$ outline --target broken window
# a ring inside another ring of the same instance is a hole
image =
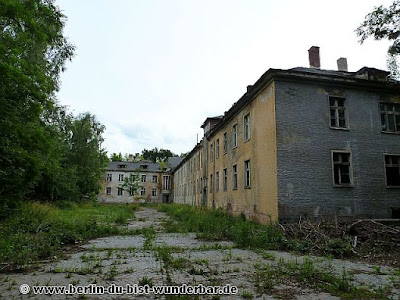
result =
[[[106,190],[106,195],[111,195],[111,187],[107,187]]]
[[[227,137],[227,133],[226,131],[223,135],[224,142],[223,147],[224,154],[227,153],[227,142],[228,144]]]
[[[235,124],[234,126],[233,124],[232,131],[232,148],[238,147],[237,146],[237,139],[238,135],[237,130],[237,124]]]
[[[250,114],[247,114],[244,118],[244,141],[246,141],[250,139]]]
[[[124,175],[123,174],[119,174],[119,178],[118,181],[124,181]]]
[[[219,157],[219,139],[217,139],[216,142],[216,159],[220,158]]]
[[[158,176],[157,175],[153,175],[152,177],[152,181],[153,183],[157,183],[158,181]]]
[[[382,131],[387,132],[395,132],[400,133],[400,104],[390,103],[380,103],[381,119]]]
[[[250,160],[246,160],[244,163],[245,177],[245,188],[250,188]]]
[[[345,98],[335,97],[329,97],[330,111],[330,124],[331,128],[348,128],[347,123],[346,117],[346,113]]]
[[[227,176],[227,169],[225,169],[227,168],[223,169],[223,190],[226,191],[227,191],[227,185],[228,181]]]
[[[146,175],[141,175],[141,182],[146,182]]]
[[[152,188],[152,195],[153,197],[157,196],[157,189],[156,188]]]
[[[219,189],[219,173],[217,170],[216,175],[216,179],[215,186],[217,192]]]
[[[351,152],[332,151],[333,178],[334,184],[334,186],[352,186],[352,175],[351,156]]]
[[[237,165],[235,165],[237,164],[233,165],[233,189],[237,189],[238,188],[238,184],[237,169]]]
[[[107,181],[112,181],[112,174],[107,174],[106,182]]]
[[[118,188],[118,195],[122,195],[123,191],[123,189],[122,188]]]
[[[400,187],[400,155],[385,155],[385,161],[386,181],[387,187]]]

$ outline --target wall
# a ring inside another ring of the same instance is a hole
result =
[[[344,86],[276,81],[276,108],[278,163],[278,183],[279,215],[281,219],[297,218],[301,215],[309,217],[344,216],[360,216],[378,218],[385,218],[390,217],[390,207],[400,207],[400,189],[386,189],[384,162],[384,153],[400,154],[400,136],[395,134],[386,134],[381,132],[379,105],[379,100],[389,101],[397,99],[390,95],[366,90],[351,88]],[[353,167],[354,187],[342,188],[333,186],[332,173],[331,150],[341,150],[344,149],[351,150]],[[330,121],[328,95],[336,95],[346,97],[348,108],[350,130],[330,130]]]

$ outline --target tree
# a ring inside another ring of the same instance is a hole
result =
[[[388,50],[387,65],[388,69],[391,71],[393,78],[398,78],[399,72],[397,65],[397,57],[400,53],[400,0],[395,0],[392,5],[388,8],[382,6],[375,7],[373,11],[366,16],[364,22],[355,30],[360,39],[361,45],[368,37],[373,36],[377,40],[388,39],[389,41],[393,41]]]
[[[167,149],[157,149],[157,147],[156,147],[150,150],[145,149],[142,151],[142,155],[145,160],[148,160],[154,162],[164,161],[170,157],[177,156],[169,150]]]
[[[22,1],[8,0],[0,0],[0,105],[2,112],[0,123],[0,210],[12,202],[33,193],[47,168],[61,159],[55,152],[57,148],[58,138],[53,138],[56,133],[54,128],[49,128],[45,118],[46,113],[55,109],[55,93],[59,87],[59,73],[64,70],[66,61],[73,57],[74,48],[62,34],[65,18],[51,0],[26,0]]]
[[[123,183],[119,185],[119,187],[126,191],[130,193],[131,196],[135,197],[137,194],[141,186],[140,183],[141,178],[140,177],[140,172],[138,171],[136,171],[128,177],[124,178],[124,182]]]
[[[123,158],[121,152],[117,153],[119,154],[115,153],[111,153],[113,154],[110,156],[111,161],[123,161]]]

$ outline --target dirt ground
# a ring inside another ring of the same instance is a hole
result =
[[[289,265],[300,265],[307,261],[314,266],[337,275],[348,274],[348,280],[356,286],[362,286],[374,291],[385,289],[387,299],[400,299],[400,272],[394,268],[335,259],[299,256],[285,252],[271,251],[256,252],[235,248],[232,243],[224,241],[204,241],[197,239],[195,233],[183,234],[163,232],[163,220],[169,218],[165,214],[154,209],[145,207],[136,212],[135,219],[129,222],[128,228],[142,230],[142,234],[130,236],[112,236],[89,241],[67,255],[64,259],[40,264],[33,272],[0,274],[0,299],[165,299],[166,297],[153,294],[137,295],[123,293],[118,295],[33,295],[32,286],[67,286],[71,284],[75,286],[99,285],[108,287],[114,284],[119,286],[134,285],[166,286],[173,285],[233,286],[239,288],[236,295],[202,295],[199,299],[341,299],[321,290],[313,289],[308,285],[289,278],[281,281],[266,276],[271,268],[276,268],[285,263]],[[27,294],[21,294],[20,289],[21,284],[28,284],[31,291]],[[146,233],[145,228],[156,229]]]

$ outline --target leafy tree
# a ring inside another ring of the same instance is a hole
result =
[[[164,161],[170,157],[172,157],[176,155],[168,149],[159,149],[156,147],[150,150],[145,149],[142,151],[142,155],[145,160],[148,160],[154,162]]]
[[[65,67],[65,62],[73,56],[74,48],[62,34],[65,18],[51,0],[0,0],[0,106],[3,110],[0,122],[0,210],[12,202],[32,193],[46,169],[60,160],[56,152],[58,139],[52,139],[55,133],[54,128],[49,128],[46,123],[45,113],[54,109],[54,94],[59,88],[59,74]]]
[[[400,0],[395,0],[390,7],[387,8],[382,6],[375,7],[373,11],[366,16],[364,22],[355,30],[360,39],[361,45],[368,37],[373,36],[377,40],[387,39],[392,42],[388,50],[387,65],[388,68],[391,72],[393,77],[399,79],[399,70],[397,64],[397,57],[400,53]]]
[[[134,173],[130,174],[130,176],[125,178],[123,183],[118,186],[131,194],[133,198],[134,197],[136,196],[141,186],[140,183],[141,182],[140,173],[139,171],[135,171]]]
[[[115,153],[112,153],[110,157],[111,161],[123,161],[123,158],[121,152],[117,153],[119,154]]]

